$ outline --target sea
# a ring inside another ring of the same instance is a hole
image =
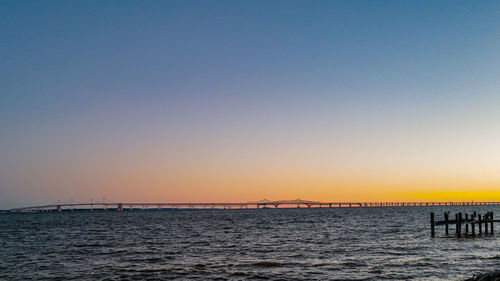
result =
[[[453,237],[454,227],[450,226],[450,237],[445,237],[444,226],[436,226],[436,237],[432,239],[430,231],[430,212],[436,213],[436,220],[441,220],[444,212],[450,211],[451,219],[456,212],[469,213],[475,212],[483,214],[490,211],[500,215],[500,206],[431,206],[423,207],[290,208],[264,209],[128,211],[13,213],[0,214],[0,280],[464,280],[478,273],[485,273],[500,268],[500,241],[497,235],[458,239]],[[500,235],[500,226],[496,225],[495,230]]]

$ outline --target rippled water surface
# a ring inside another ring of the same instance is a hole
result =
[[[444,211],[481,212],[492,211],[500,215],[500,208],[495,206],[463,206],[459,207],[410,207],[278,209],[243,210],[194,210],[50,213],[18,214],[0,214],[0,280],[165,280],[177,279],[192,280],[253,280],[258,279],[283,280],[460,280],[471,277],[473,273],[484,272],[500,268],[500,241],[494,236],[469,239],[440,238],[430,239],[429,213],[434,210],[440,220]],[[438,226],[437,233],[441,237],[445,230]]]

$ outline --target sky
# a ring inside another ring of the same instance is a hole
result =
[[[243,202],[261,200],[303,199],[321,201],[393,201],[500,200],[500,1],[187,1],[10,1],[0,0],[0,208],[73,201],[150,202]]]

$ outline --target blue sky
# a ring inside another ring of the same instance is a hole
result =
[[[323,139],[342,139],[341,144],[331,144],[340,150],[359,151],[361,139],[374,139],[373,151],[390,154],[391,140],[403,146],[411,139],[422,139],[426,147],[436,149],[455,139],[467,138],[471,134],[496,140],[499,97],[500,2],[495,1],[0,1],[0,176],[0,191],[6,195],[0,205],[16,204],[64,199],[57,196],[86,198],[93,196],[119,197],[111,192],[100,194],[98,187],[86,193],[68,183],[56,188],[39,174],[57,173],[59,166],[70,166],[76,175],[86,164],[71,166],[81,155],[100,157],[104,152],[96,153],[95,146],[107,152],[120,145],[139,152],[152,143],[157,143],[160,151],[191,151],[194,146],[210,160],[212,151],[263,151],[266,141],[271,139],[277,143],[274,150],[294,139],[302,140],[290,146],[288,153],[293,155],[299,147],[328,146]],[[165,161],[179,161],[193,155],[168,157],[165,153]],[[104,160],[96,161],[118,166],[111,154]],[[56,165],[51,171],[35,172],[46,165]],[[224,147],[214,147],[229,139],[235,139]],[[474,139],[472,147],[485,146]],[[305,160],[298,156],[290,159],[300,162]],[[171,190],[165,186],[166,198]]]

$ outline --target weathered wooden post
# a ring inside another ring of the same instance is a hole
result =
[[[491,222],[490,221],[491,234],[494,234],[494,224],[493,226],[494,221],[494,217],[493,212],[490,212],[490,216]]]
[[[468,222],[469,218],[469,214],[465,214],[465,234],[467,235],[469,232],[469,226]]]
[[[449,228],[448,224],[449,218],[449,214],[450,213],[446,212],[444,214],[444,219],[446,224],[445,225],[445,234],[448,235],[449,233]]]
[[[485,235],[488,234],[488,221],[487,223],[488,218],[488,214],[487,212],[484,216],[485,224],[484,223],[485,227],[484,227],[485,229]]]
[[[482,224],[481,220],[482,218],[481,214],[478,214],[478,219],[479,233],[481,236],[482,232]]]
[[[472,220],[471,226],[472,236],[475,237],[475,228],[474,217]]]
[[[434,238],[435,236],[435,229],[434,214],[432,211],[430,214],[431,231],[431,237]]]
[[[459,234],[459,238],[461,238],[462,234],[462,227],[463,217],[461,212],[459,212],[459,231],[460,229]]]

